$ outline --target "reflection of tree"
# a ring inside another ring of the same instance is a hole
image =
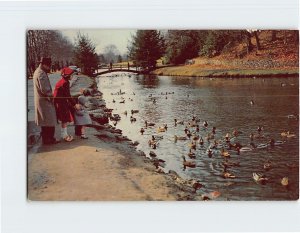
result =
[[[152,75],[143,75],[142,77],[140,76],[136,78],[138,79],[136,79],[139,85],[142,85],[143,87],[152,88],[157,88],[159,85],[159,78],[156,77],[158,76]]]

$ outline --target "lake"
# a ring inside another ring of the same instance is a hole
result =
[[[112,73],[98,77],[98,87],[103,94],[108,108],[114,108],[113,113],[118,114],[122,117],[115,127],[122,129],[124,134],[134,141],[139,141],[138,149],[143,150],[148,157],[150,151],[154,151],[157,157],[166,161],[164,171],[174,170],[183,178],[199,180],[205,187],[198,190],[199,194],[214,191],[222,192],[219,200],[293,200],[298,199],[299,191],[299,120],[291,115],[297,116],[299,109],[299,89],[298,78],[244,78],[236,79],[222,78],[216,79],[193,77],[148,76],[125,73]],[[276,141],[283,141],[283,144],[265,148],[242,152],[238,155],[235,150],[229,150],[230,156],[228,162],[236,164],[226,169],[236,178],[223,178],[224,166],[224,159],[219,150],[215,150],[211,159],[205,151],[214,140],[207,141],[205,137],[212,131],[212,127],[216,127],[215,140],[223,140],[227,133],[232,134],[233,130],[239,131],[238,136],[232,139],[232,143],[238,142],[244,146],[250,147],[250,133],[258,134],[257,129],[259,125],[263,127],[262,133],[263,137],[254,139],[253,143],[256,145],[268,143],[271,137]],[[187,156],[189,152],[191,140],[179,140],[175,142],[174,135],[185,136],[185,126],[195,116],[199,121],[199,133],[195,127],[189,127],[190,131],[205,139],[203,148],[196,144],[195,159],[191,159]],[[254,181],[252,176],[253,172],[265,174],[269,181],[264,185]],[[149,148],[148,142],[152,135],[163,136],[156,149]],[[195,168],[184,168],[182,155],[188,160],[193,160],[196,164]],[[285,138],[281,137],[282,131],[289,131],[296,137]],[[289,177],[289,186],[285,187],[280,184],[283,177]],[[131,110],[139,110],[139,112],[133,115],[137,121],[130,123]],[[158,133],[157,128],[166,124],[168,125],[167,131]],[[271,163],[271,169],[267,171],[263,168],[266,162]],[[154,127],[145,127],[145,121],[155,123]],[[184,121],[184,125],[174,124],[175,117],[178,121]],[[140,132],[141,127],[145,129],[144,136]],[[207,128],[202,125],[205,120],[208,124]],[[123,112],[128,111],[127,117]],[[120,91],[125,93],[120,95]]]

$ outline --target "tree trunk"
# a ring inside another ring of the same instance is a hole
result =
[[[255,32],[254,30],[254,35],[256,40],[256,44],[257,50],[260,50],[261,48],[258,35],[256,30]]]
[[[272,30],[272,34],[271,41],[275,41],[277,39],[276,32],[275,30]]]

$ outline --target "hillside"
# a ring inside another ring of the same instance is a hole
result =
[[[190,65],[183,65],[170,67],[160,68],[154,71],[153,73],[163,75],[173,75],[196,76],[248,76],[255,75],[270,76],[279,75],[296,76],[299,72],[299,44],[296,37],[295,40],[295,31],[276,31],[276,38],[272,37],[272,31],[265,30],[259,33],[260,50],[257,49],[256,41],[254,35],[251,39],[251,43],[253,44],[253,50],[247,54],[247,47],[246,43],[236,43],[224,47],[220,55],[209,58],[204,56],[192,58],[194,64]]]

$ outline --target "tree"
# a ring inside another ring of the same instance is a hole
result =
[[[109,45],[107,45],[104,49],[104,54],[105,60],[110,62],[110,61],[114,62],[117,61],[118,56],[120,53],[116,46],[117,45],[111,44]]]
[[[77,36],[74,53],[74,60],[75,64],[81,68],[82,72],[88,75],[92,75],[93,71],[98,65],[98,56],[95,52],[95,46],[89,38],[88,35],[84,35],[78,32]]]
[[[122,60],[122,56],[120,55],[119,54],[117,59],[118,63],[120,63],[124,60]]]
[[[201,46],[203,37],[204,36],[200,37],[206,33],[206,31],[186,30],[169,30],[166,35],[167,46],[167,50],[166,57],[168,61],[175,64],[179,64],[184,63],[186,59],[189,59],[198,56],[199,50]]]
[[[52,61],[52,70],[56,70],[60,68],[65,65],[67,65],[72,62],[73,50],[74,46],[67,38],[63,36],[61,32],[56,30],[28,30],[27,33],[27,75],[28,77],[32,76],[37,64],[41,57],[51,57]]]
[[[155,30],[138,30],[135,35],[132,36],[132,40],[131,43],[128,48],[129,52],[129,56],[134,62],[136,64],[140,66],[144,69],[149,70],[156,67],[156,60],[157,60],[162,57],[165,51],[165,41],[163,37],[161,35],[159,31]]]

